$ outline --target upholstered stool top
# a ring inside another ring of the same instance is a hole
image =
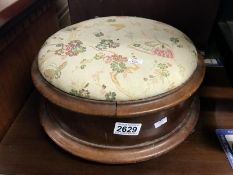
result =
[[[194,46],[188,37],[180,31],[173,27],[163,23],[153,20],[135,17],[112,17],[97,18],[81,22],[65,28],[59,31],[47,39],[40,51],[38,57],[38,63],[39,69],[43,77],[51,84],[57,88],[70,94],[75,96],[98,100],[121,101],[135,100],[155,96],[169,91],[181,85],[188,80],[195,70],[197,65],[197,52]]]

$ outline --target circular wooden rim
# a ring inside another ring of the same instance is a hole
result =
[[[32,79],[35,86],[42,95],[47,99],[53,103],[61,107],[68,109],[72,111],[89,115],[98,116],[106,116],[110,117],[114,116],[121,117],[126,117],[135,116],[148,113],[154,112],[172,107],[182,102],[191,96],[199,87],[204,77],[205,68],[202,56],[199,53],[197,67],[195,71],[191,77],[182,85],[166,93],[152,97],[144,99],[131,101],[106,101],[87,99],[79,97],[73,96],[67,93],[60,90],[52,85],[44,79],[39,70],[36,58],[32,66]]]
[[[144,145],[140,145],[139,147],[127,148],[122,149],[122,148],[97,147],[92,144],[87,144],[78,141],[79,139],[72,136],[65,131],[50,117],[45,108],[44,103],[41,104],[40,113],[40,117],[42,125],[48,136],[58,145],[62,148],[74,155],[93,161],[104,163],[112,164],[116,164],[133,163],[147,160],[152,158],[157,157],[169,151],[174,148],[178,145],[185,140],[192,131],[196,124],[198,119],[200,107],[199,104],[199,99],[195,98],[185,119],[185,122],[171,134],[158,142],[156,138],[156,142],[150,142]]]

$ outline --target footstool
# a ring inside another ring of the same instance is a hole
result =
[[[92,19],[72,25],[60,30],[45,41],[32,67],[32,78],[35,86],[42,96],[40,111],[41,124],[48,135],[56,144],[74,155],[90,160],[105,163],[117,164],[138,162],[159,156],[169,151],[182,142],[192,131],[198,119],[199,111],[199,102],[197,91],[203,79],[205,70],[204,64],[193,43],[184,33],[169,25],[154,20],[136,17],[118,16],[111,16]]]

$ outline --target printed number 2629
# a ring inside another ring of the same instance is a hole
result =
[[[137,132],[138,127],[137,129],[137,127],[125,126],[117,126],[117,131],[120,132]]]

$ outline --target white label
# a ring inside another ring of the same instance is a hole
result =
[[[165,124],[167,121],[167,117],[165,117],[163,118],[157,122],[155,123],[154,124],[155,128],[158,128]]]
[[[143,60],[142,59],[130,58],[128,60],[129,65],[130,64],[136,64],[136,65],[144,63],[143,62]]]
[[[112,133],[119,135],[138,135],[140,131],[142,124],[140,123],[125,123],[117,122],[115,123],[114,132]]]
[[[218,63],[216,59],[206,59],[203,61],[207,64],[217,65]]]

